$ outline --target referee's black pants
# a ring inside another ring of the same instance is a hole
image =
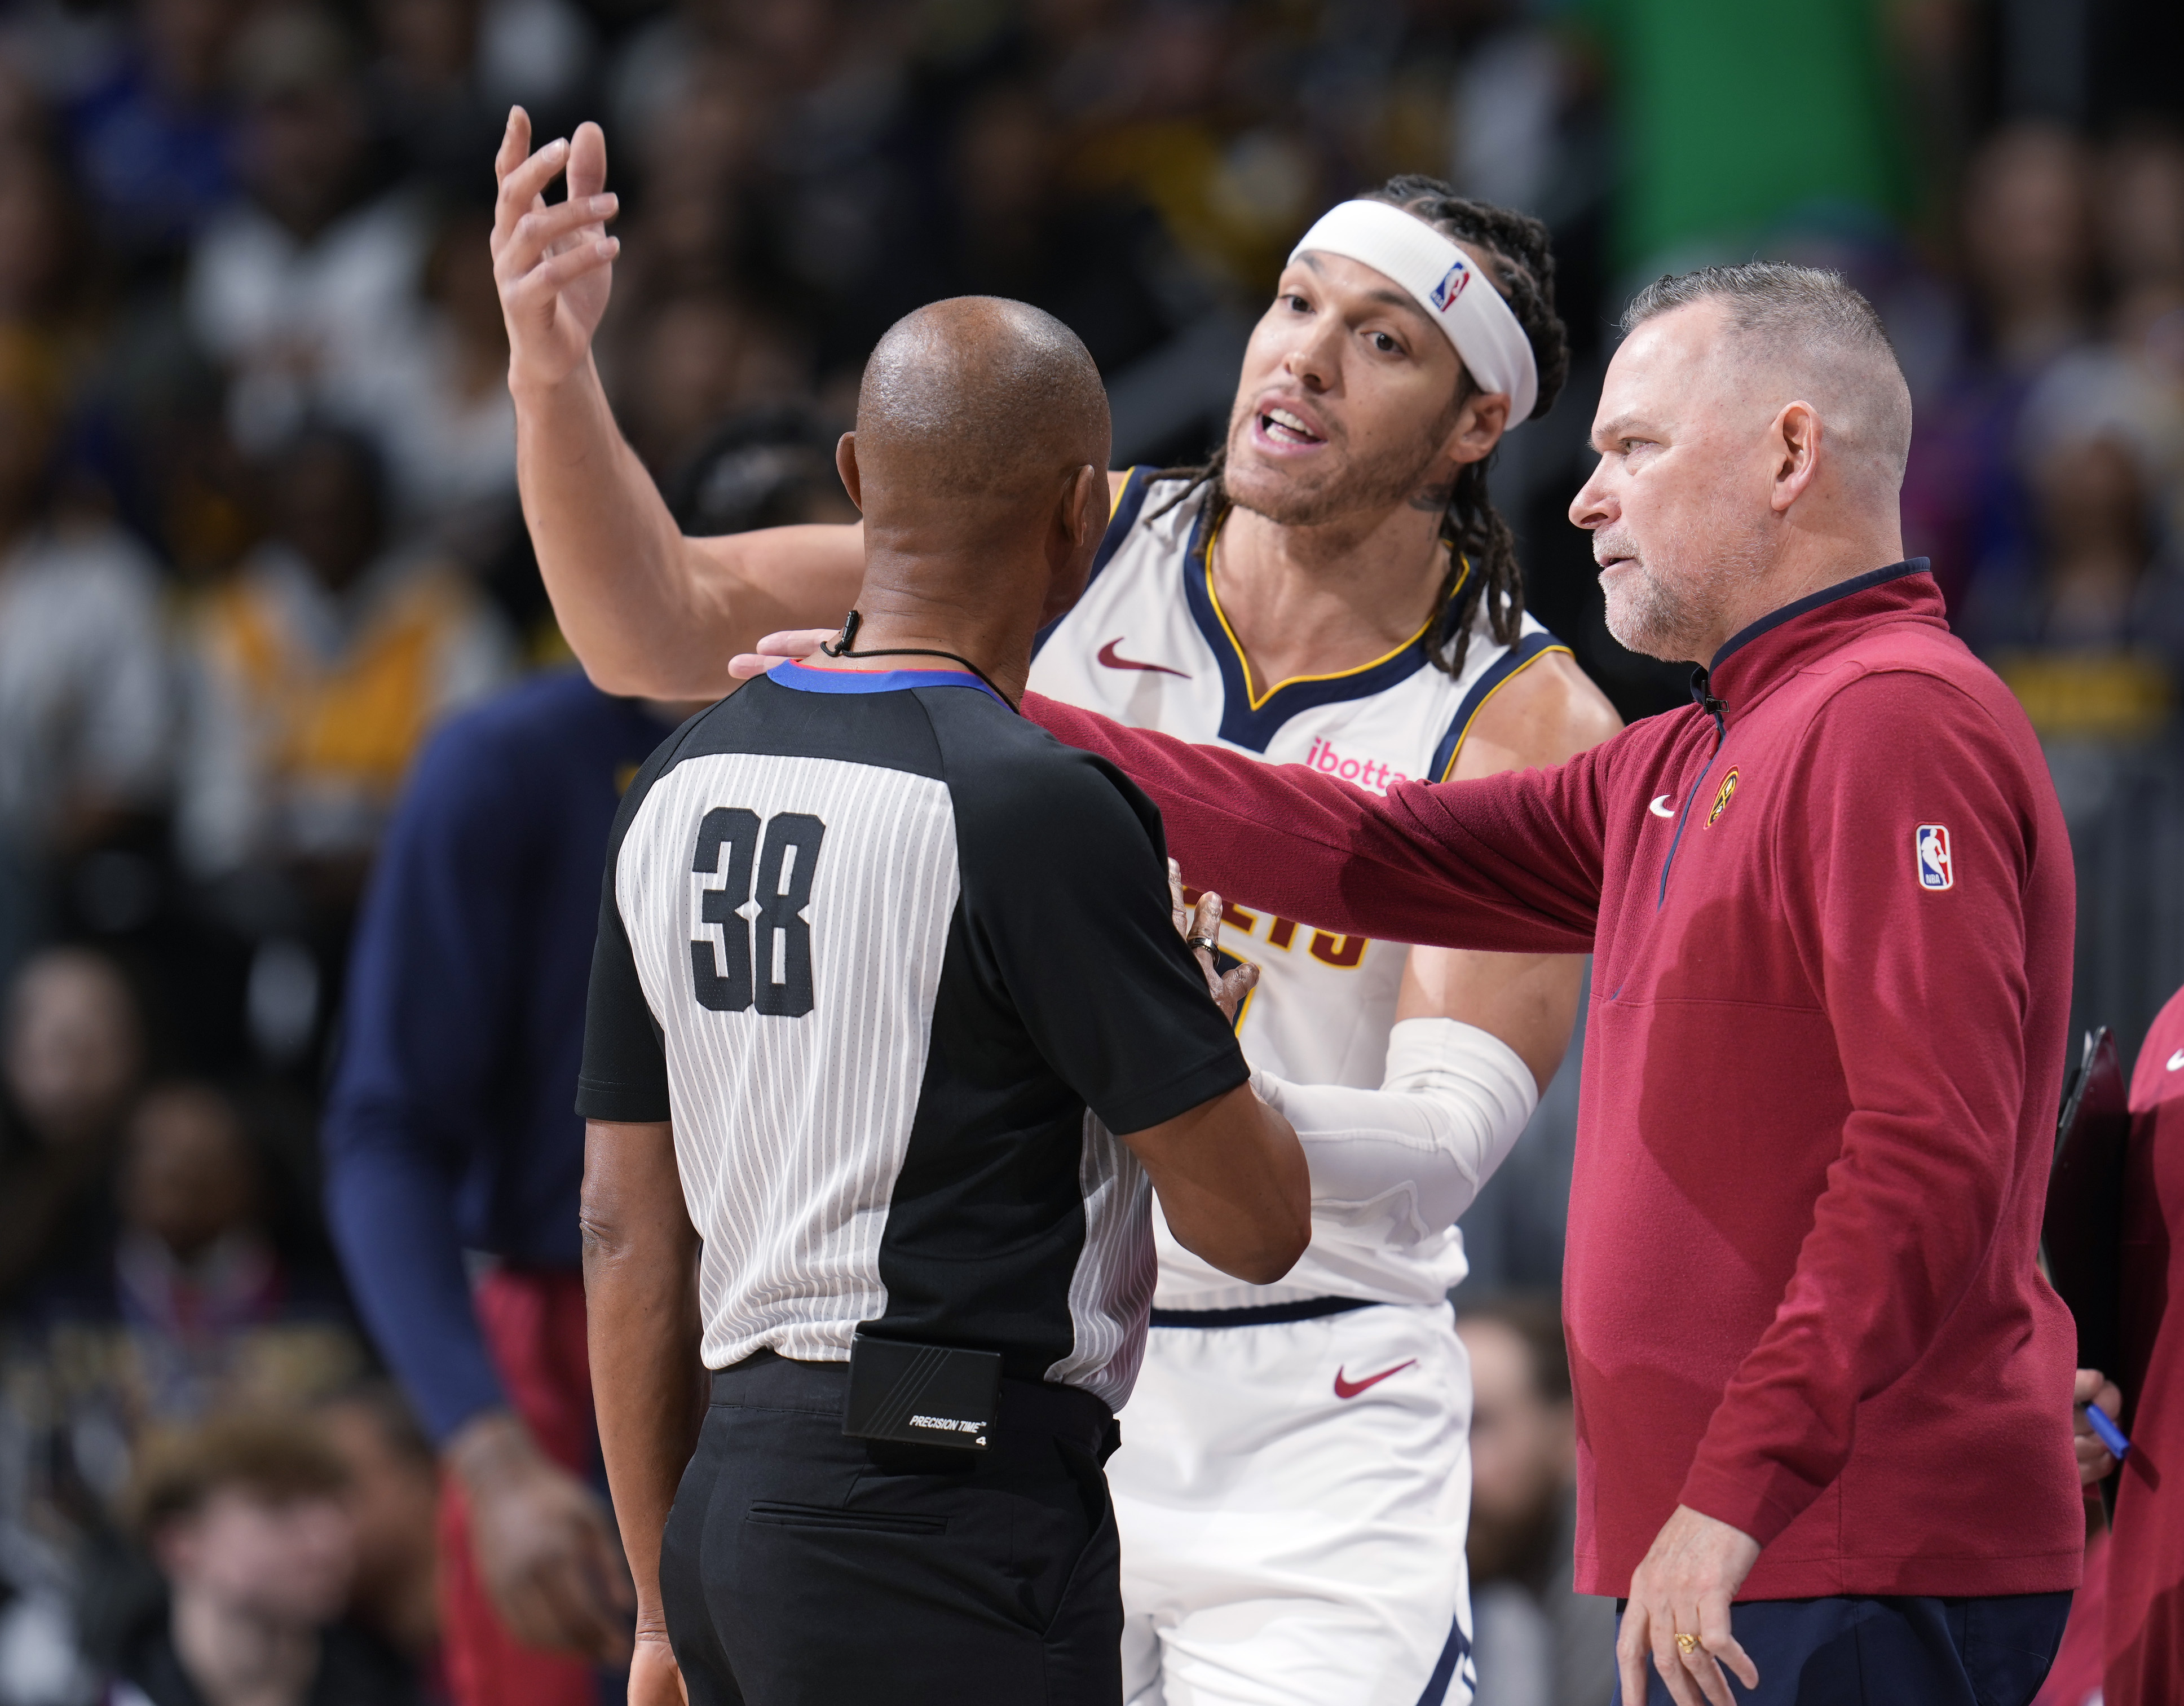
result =
[[[669,1635],[694,1706],[1117,1706],[1122,1694],[1117,1527],[1101,1467],[1119,1437],[1111,1412],[1091,1394],[1058,1386],[1004,1380],[989,1451],[976,1453],[855,1440],[840,1431],[848,1365],[794,1361],[763,1352],[714,1375],[711,1405],[665,1531],[660,1572]]]

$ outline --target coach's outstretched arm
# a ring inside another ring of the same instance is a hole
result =
[[[669,1646],[660,1585],[660,1553],[666,1520],[695,1445],[706,1407],[696,1277],[699,1241],[686,1209],[670,1124],[589,1121],[580,1211],[590,1367],[604,1465],[638,1604],[627,1696],[632,1706],[684,1706],[679,1673]]]
[[[1061,740],[1113,762],[1161,808],[1169,848],[1195,881],[1214,881],[1236,903],[1332,931],[1429,946],[1529,954],[1589,953],[1598,919],[1605,839],[1604,781],[1622,742],[1613,737],[1552,769],[1518,770],[1452,783],[1394,782],[1384,797],[1297,764],[1270,765],[1234,750],[1194,744],[1029,693],[1022,710]]]
[[[592,342],[608,302],[617,242],[604,229],[618,203],[606,189],[604,134],[591,122],[532,153],[530,118],[514,108],[495,166],[500,185],[491,246],[510,347],[509,382],[518,419],[518,476],[525,515],[560,626],[594,682],[608,692],[686,699],[716,697],[731,686],[725,659],[772,628],[838,624],[855,595],[864,570],[861,526],[794,526],[727,538],[692,539],[682,536],[649,473],[617,428],[592,358]],[[569,198],[549,207],[543,194],[566,172]]]

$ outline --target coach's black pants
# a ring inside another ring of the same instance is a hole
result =
[[[1731,1607],[1732,1631],[1759,1670],[1760,1687],[1749,1692],[1732,1676],[1728,1682],[1734,1701],[1759,1706],[2028,1706],[2053,1664],[2073,1596],[2064,1592],[1991,1598],[1853,1597],[1739,1603]],[[1672,1706],[1671,1697],[1648,1657],[1648,1706]]]
[[[1090,1394],[1062,1386],[1004,1380],[990,1451],[978,1453],[853,1440],[840,1431],[847,1364],[797,1362],[764,1352],[714,1375],[712,1404],[665,1531],[660,1575],[669,1635],[694,1706],[1114,1706],[1120,1698],[1121,1611],[1116,1525],[1101,1466],[1119,1436],[1109,1410]]]

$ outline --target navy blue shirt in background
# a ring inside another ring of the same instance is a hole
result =
[[[471,1307],[464,1251],[487,1252],[516,1267],[576,1270],[582,1261],[577,1220],[584,1131],[572,1109],[582,1055],[587,992],[607,841],[622,789],[671,728],[634,702],[608,697],[572,670],[533,680],[446,725],[421,755],[380,853],[357,929],[346,1006],[343,1046],[323,1125],[329,1219],[356,1299],[371,1331],[436,1442],[505,1400]]]

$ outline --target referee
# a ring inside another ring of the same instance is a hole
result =
[[[838,654],[784,665],[686,725],[644,767],[625,798],[610,850],[577,1109],[588,1121],[583,1212],[591,1353],[605,1460],[639,1601],[632,1706],[693,1703],[1117,1702],[1120,1691],[1117,1537],[1101,1471],[1141,1352],[1154,1277],[1150,1192],[1183,1244],[1237,1277],[1264,1284],[1285,1273],[1309,1237],[1306,1165],[1289,1125],[1254,1098],[1230,1026],[1171,923],[1159,815],[1112,767],[1058,744],[1017,714],[1034,635],[1082,591],[1106,521],[1107,410],[1095,368],[1066,327],[1022,305],[975,297],[937,304],[898,324],[874,351],[838,466],[866,519],[866,578]],[[712,1373],[702,1424],[689,1372],[699,1358]]]

